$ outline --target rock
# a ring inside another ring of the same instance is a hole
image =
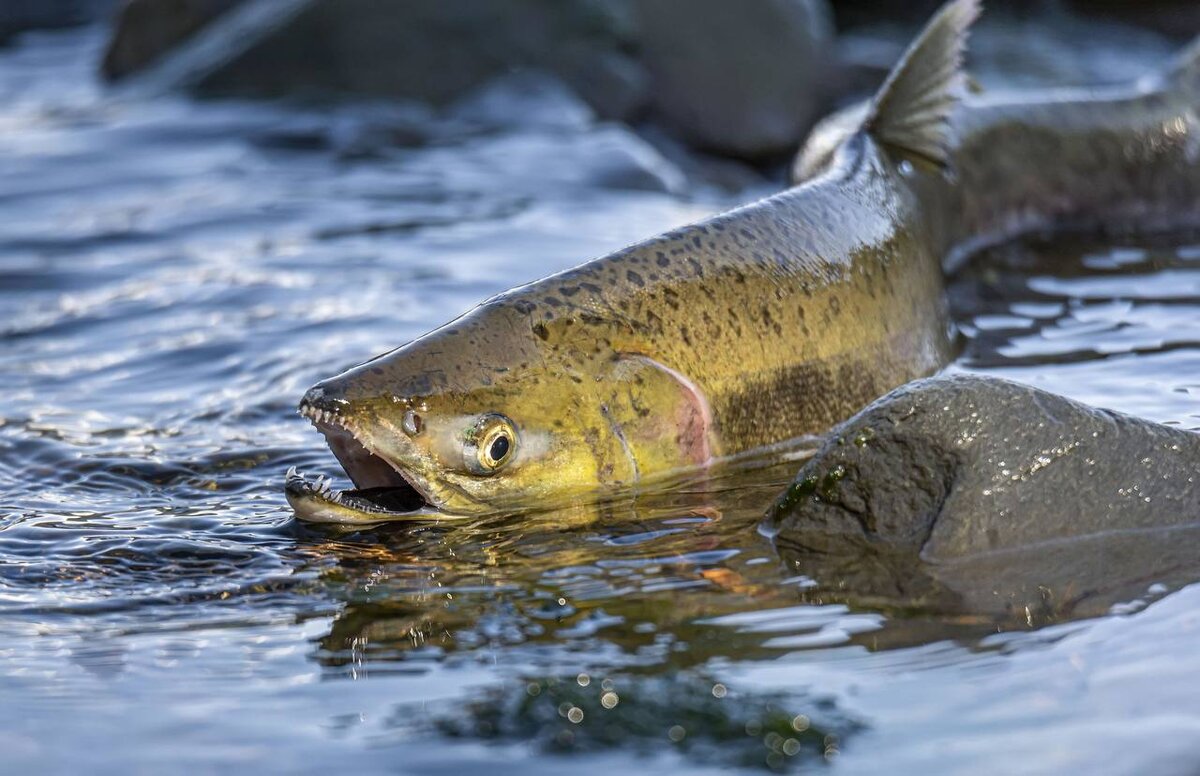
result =
[[[724,0],[637,0],[641,56],[651,76],[653,107],[671,126],[701,148],[743,157],[763,157],[794,150],[818,116],[826,99],[821,85],[828,76],[833,27],[825,0],[753,0],[733,4]]]
[[[499,77],[470,93],[454,104],[448,112],[449,117],[490,129],[502,129],[516,127],[533,127],[568,130],[582,130],[591,126],[596,118],[593,110],[558,79],[547,74],[530,71],[522,71]]]
[[[214,96],[267,97],[290,95],[397,97],[446,106],[514,69],[544,72],[561,80],[601,118],[629,121],[650,117],[668,125],[699,146],[721,154],[758,159],[794,149],[824,104],[831,26],[826,0],[759,0],[735,5],[721,0],[351,0],[130,0],[119,20],[103,66],[104,75],[116,81],[144,69],[167,51],[178,51],[160,70],[166,83]]]
[[[145,67],[230,9],[240,4],[243,0],[126,0],[121,8],[101,66],[102,75],[110,79],[118,79]]]
[[[324,0],[245,0],[242,11],[215,20],[209,33],[213,38],[238,37],[237,45],[212,46],[222,59],[197,58],[179,80],[204,95],[257,97],[302,94],[398,97],[445,105],[503,73],[524,68],[549,72],[560,78],[606,118],[624,118],[645,104],[645,79],[635,61],[626,52],[628,30],[607,4],[586,0],[506,0]],[[165,33],[153,48],[163,49],[179,38]],[[113,44],[129,35],[119,26]],[[123,77],[128,71],[109,70],[114,77]]]
[[[77,26],[95,21],[110,13],[113,0],[3,0],[0,4],[0,43],[18,33],[29,30]]]
[[[588,158],[588,163],[581,166],[581,171],[594,185],[610,188],[649,191],[682,194],[687,188],[687,179],[678,168],[660,154],[655,148],[635,134],[620,126],[609,126],[598,130],[592,137],[592,152]]]
[[[1136,596],[1152,583],[1182,584],[1200,578],[1200,489],[1195,482],[1200,465],[1200,435],[1084,405],[1043,391],[993,378],[961,375],[916,381],[883,397],[837,429],[771,511],[779,549],[799,569],[826,584],[847,586],[869,596],[913,598],[945,608],[976,612],[1045,613],[1047,617],[1101,613],[1116,601]]]

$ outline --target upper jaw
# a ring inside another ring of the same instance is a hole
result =
[[[311,391],[300,404],[299,413],[311,421],[325,437],[329,446],[357,489],[386,487],[411,488],[432,508],[441,509],[443,504],[432,489],[414,472],[398,464],[372,444],[370,437],[342,411],[347,403],[343,400],[317,402],[310,400]]]

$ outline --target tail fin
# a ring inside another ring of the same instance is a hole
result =
[[[945,166],[948,160],[949,116],[965,90],[966,78],[961,68],[968,30],[980,11],[980,0],[953,0],[942,7],[915,40],[889,75],[875,97],[862,128],[881,144],[928,161],[937,166]]]

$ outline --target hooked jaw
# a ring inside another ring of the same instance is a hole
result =
[[[352,415],[350,401],[332,394],[321,384],[309,390],[300,402],[299,413],[310,420],[324,436],[330,448],[354,485],[354,489],[334,490],[323,477],[311,482],[293,470],[288,472],[285,493],[299,517],[321,522],[376,522],[380,520],[426,515],[437,510],[439,505],[430,490],[421,486],[420,478],[398,466],[373,448],[369,439],[357,426]]]

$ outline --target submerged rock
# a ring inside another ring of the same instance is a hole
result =
[[[627,749],[653,756],[668,748],[709,768],[766,766],[774,772],[831,758],[844,741],[858,734],[865,726],[827,698],[813,698],[803,694],[737,692],[707,676],[682,671],[667,678],[630,675],[605,676],[535,677],[520,685],[505,684],[485,689],[467,703],[410,715],[416,730],[430,726],[449,740],[525,744],[536,751],[571,755]]]
[[[821,581],[872,597],[913,600],[939,609],[1016,615],[1027,620],[1103,612],[1110,604],[1135,597],[1155,583],[1180,584],[1200,578],[1196,549],[1200,544],[1200,435],[1081,404],[1047,392],[993,378],[961,375],[917,381],[884,397],[838,428],[771,511],[779,551],[800,570]]]

